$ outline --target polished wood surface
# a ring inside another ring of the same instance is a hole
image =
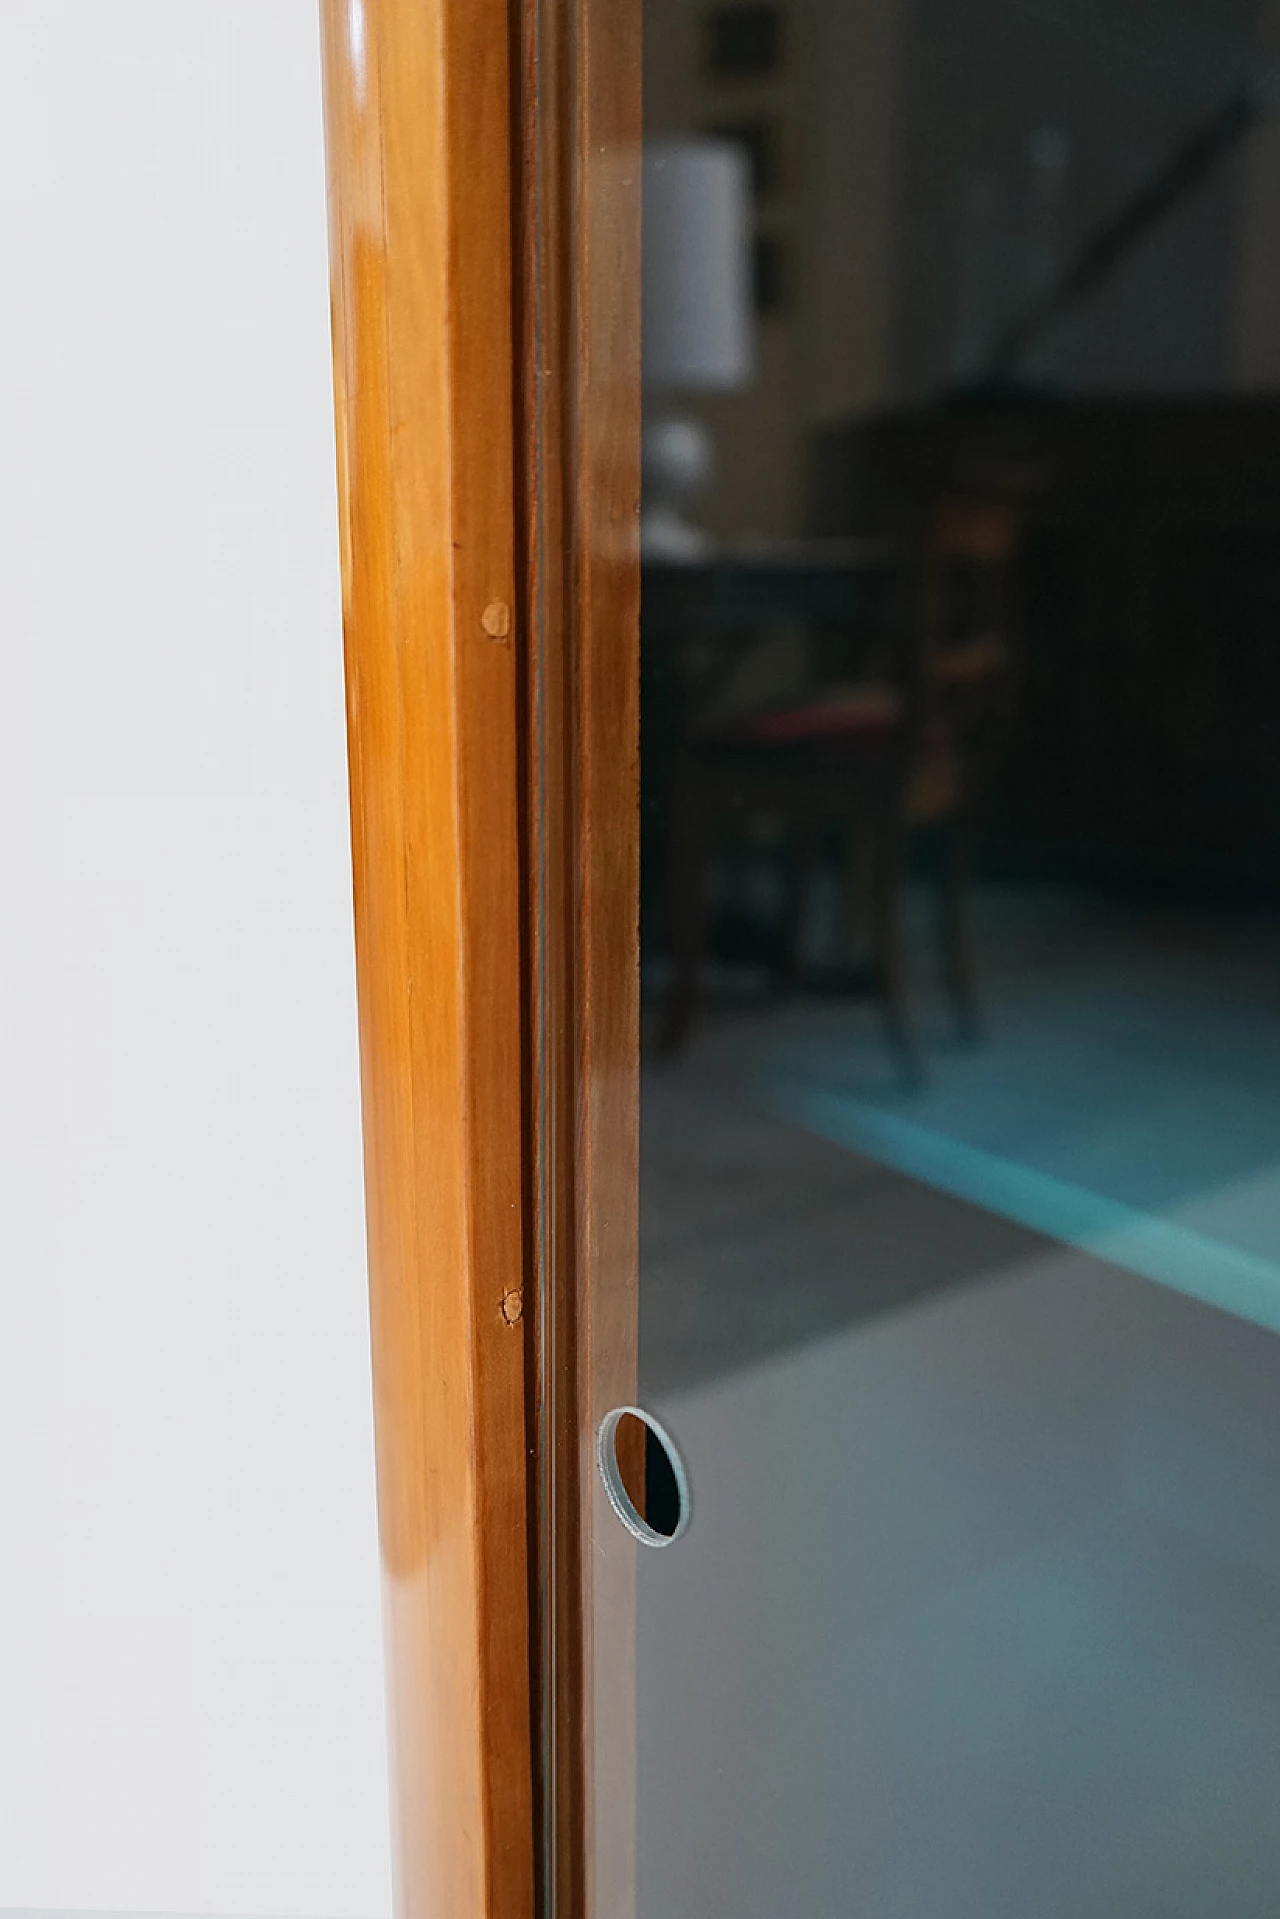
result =
[[[572,388],[573,350],[565,251],[574,223],[568,172],[573,140],[569,9],[524,5],[517,82],[521,166],[517,204],[520,467],[520,557],[528,642],[523,656],[526,735],[526,936],[528,995],[531,1271],[529,1391],[535,1411],[535,1536],[531,1570],[537,1599],[534,1674],[537,1705],[538,1874],[540,1895],[555,1911],[576,1915],[586,1912],[581,1569],[577,1437],[581,1412],[576,1376],[575,1245],[576,936],[574,686],[567,457],[573,444]]]
[[[395,1904],[400,1919],[527,1919],[534,1904],[525,1369],[518,659],[514,474],[509,16],[506,0],[327,0],[323,8],[341,522],[380,1531],[384,1567],[393,1783]]]
[[[538,1646],[546,1820],[543,1869],[563,1913],[623,1918],[635,1906],[635,1546],[613,1517],[595,1471],[594,1438],[606,1410],[635,1396],[638,1317],[638,681],[640,61],[638,0],[562,0],[525,11],[520,81],[523,170],[520,207],[524,557],[530,636],[527,685],[532,1134],[536,1159],[533,1237],[540,1279],[535,1370],[540,1442],[539,1584],[547,1595]]]
[[[578,1434],[585,1487],[581,1520],[591,1550],[583,1552],[588,1689],[588,1912],[625,1917],[635,1906],[636,1767],[635,1546],[616,1521],[593,1466],[595,1437],[606,1411],[635,1399],[639,1320],[639,678],[641,71],[641,0],[583,0],[578,51],[576,330],[580,358],[574,536],[580,697],[579,718],[581,1045],[578,1137],[580,1366],[585,1415]]]

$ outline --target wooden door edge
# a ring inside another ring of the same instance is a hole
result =
[[[605,1406],[633,1396],[636,1359],[638,994],[639,0],[322,0],[340,508],[380,1531],[384,1561],[396,1912],[521,1919],[538,1907],[567,1919],[624,1914],[634,1897],[633,1567],[615,1554],[604,1592],[582,1544],[606,1518],[592,1464],[592,1437]],[[609,1660],[592,1645],[596,1617],[610,1622]]]
[[[635,1398],[638,1338],[639,466],[640,0],[515,0],[520,45],[517,144],[521,157],[518,205],[523,555],[528,609],[528,777],[533,1125],[537,1157],[533,1239],[540,1303],[531,1391],[539,1422],[539,1585],[551,1598],[541,1617],[537,1651],[545,1803],[542,1872],[560,1919],[625,1918],[635,1899],[635,1552],[618,1532],[594,1467],[594,1439],[606,1410]],[[607,1527],[607,1555],[592,1548]]]
[[[395,1908],[399,1918],[528,1919],[535,1897],[524,1296],[526,1188],[522,1078],[521,768],[516,569],[510,54],[507,0],[322,0],[340,517],[379,1521],[384,1580]]]

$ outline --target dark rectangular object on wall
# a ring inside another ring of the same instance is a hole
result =
[[[714,79],[735,79],[761,77],[775,73],[781,65],[783,36],[781,8],[770,0],[750,0],[744,4],[717,5],[705,15],[705,49],[707,74]]]
[[[1120,877],[1280,897],[1280,560],[1280,397],[1265,395],[1203,400],[1091,399],[1050,404],[1010,395],[990,401],[865,417],[824,428],[815,440],[809,527],[814,534],[843,536],[909,513],[948,488],[1011,465],[1034,465],[1047,479],[1029,530],[1023,573],[1024,679],[1017,730],[989,809],[983,838],[991,856],[1029,872]]]

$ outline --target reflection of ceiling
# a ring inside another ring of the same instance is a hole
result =
[[[1068,158],[1046,247],[1059,269],[1137,193],[1159,178],[1179,148],[1233,93],[1256,57],[1260,0],[904,0],[913,19],[906,94],[905,188],[898,324],[902,391],[928,395],[948,370],[974,363],[978,338],[995,339],[1022,304],[1031,281],[1036,200],[1029,181],[1028,141],[1039,126],[1065,135]],[[1236,335],[1237,233],[1248,143],[1211,170],[1124,254],[1047,350],[1055,379],[1076,391],[1216,391],[1225,376]],[[989,213],[964,225],[969,181],[982,184]]]
[[[1117,72],[1140,88],[1185,89],[1189,98],[1200,99],[1223,92],[1238,80],[1250,62],[1257,38],[1258,0],[994,0],[999,9],[1078,45],[1091,45]]]

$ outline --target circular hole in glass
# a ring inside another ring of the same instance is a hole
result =
[[[597,1460],[612,1509],[633,1536],[646,1545],[661,1547],[671,1544],[687,1527],[690,1515],[688,1482],[680,1456],[671,1437],[654,1417],[636,1406],[617,1408],[605,1418],[600,1430]]]

